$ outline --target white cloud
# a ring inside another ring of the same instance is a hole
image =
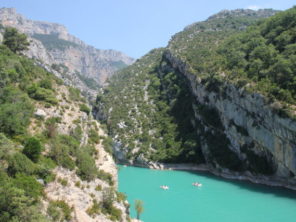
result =
[[[251,5],[246,7],[247,9],[256,10],[260,9],[263,7],[256,5]]]

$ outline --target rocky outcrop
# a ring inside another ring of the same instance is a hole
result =
[[[195,116],[193,122],[197,132],[197,136],[201,137],[202,152],[207,163],[213,171],[219,174],[237,175],[243,175],[247,174],[249,178],[255,178],[259,175],[264,176],[265,180],[272,181],[278,181],[277,185],[281,185],[289,187],[296,187],[296,121],[282,116],[276,103],[272,103],[261,94],[254,92],[250,92],[231,83],[226,82],[215,82],[210,84],[205,82],[197,75],[190,73],[188,66],[169,51],[166,51],[163,58],[172,68],[178,71],[186,79],[191,92],[194,96],[195,100],[192,105],[195,112]],[[211,121],[206,120],[210,116]]]
[[[30,48],[26,53],[27,56],[42,61],[43,65],[47,65],[47,70],[60,72],[63,78],[71,84],[86,92],[90,92],[90,94],[94,94],[93,91],[96,91],[98,86],[104,84],[107,78],[120,68],[131,64],[134,60],[121,52],[113,50],[100,50],[86,44],[82,41],[74,36],[68,33],[67,29],[62,25],[54,23],[35,21],[28,19],[17,13],[15,9],[11,8],[0,8],[0,23],[4,26],[9,26],[17,28],[21,32],[27,34],[30,38],[31,44]]]
[[[105,151],[101,140],[92,145],[95,151],[93,156],[97,170],[111,176],[113,184],[99,177],[91,180],[83,180],[78,174],[78,168],[70,170],[60,166],[55,167],[51,172],[55,175],[54,180],[46,184],[44,191],[43,207],[45,212],[51,201],[63,201],[72,208],[71,221],[84,222],[84,221],[93,222],[111,222],[110,215],[106,213],[105,214],[100,211],[90,213],[90,209],[95,205],[93,204],[98,202],[100,210],[103,199],[104,193],[110,191],[114,198],[113,202],[113,206],[121,212],[120,220],[115,220],[125,222],[129,220],[129,206],[126,200],[118,198],[117,188],[118,182],[117,167],[111,154]],[[75,97],[74,101],[68,87],[61,85],[55,87],[58,104],[55,106],[46,106],[42,103],[36,102],[35,112],[30,124],[29,129],[30,134],[35,135],[51,131],[55,135],[74,135],[75,129],[79,138],[79,147],[91,146],[89,133],[92,129],[101,139],[107,136],[98,122],[93,119],[92,116],[80,110],[80,106],[83,99]],[[51,143],[46,143],[44,153],[50,153],[52,149]],[[58,120],[54,127],[49,127],[48,122],[54,118]],[[44,184],[44,180],[40,179],[40,183]]]

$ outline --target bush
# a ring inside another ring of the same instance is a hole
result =
[[[31,44],[27,41],[27,37],[25,34],[19,33],[17,29],[15,28],[10,27],[6,27],[5,30],[3,37],[3,44],[7,46],[10,50],[14,52],[14,53],[23,51],[28,49],[28,46]]]
[[[81,100],[80,91],[78,89],[71,87],[68,88],[69,92],[69,99],[75,101],[79,101]]]
[[[88,215],[92,216],[96,214],[99,214],[100,212],[100,207],[99,203],[95,200],[93,200],[93,205],[86,210],[88,211],[86,211]]]
[[[42,146],[39,140],[40,139],[34,138],[36,137],[31,137],[30,139],[29,137],[25,143],[25,146],[23,150],[23,153],[34,162],[37,162],[40,156],[40,154],[42,150]]]
[[[17,221],[21,222],[30,221],[37,221],[42,222],[47,220],[41,215],[40,210],[36,206],[33,201],[33,199],[25,195],[25,191],[16,187],[9,181],[0,181],[0,221],[7,222]]]
[[[0,131],[1,131],[10,136],[14,136],[24,134],[28,125],[33,112],[33,107],[26,94],[22,93],[19,89],[12,87],[6,87],[0,91]]]
[[[14,152],[16,152],[16,148],[15,144],[4,135],[5,134],[0,133],[0,160],[3,159],[7,159],[9,156],[10,155]],[[1,167],[1,162],[0,164],[0,169]]]
[[[52,83],[51,79],[47,78],[45,79],[44,79],[39,82],[39,86],[43,88],[52,90]]]
[[[18,173],[23,173],[27,175],[30,175],[34,173],[36,169],[36,167],[34,163],[23,154],[21,153],[15,153],[8,158],[8,172],[10,175],[14,175]]]
[[[99,179],[106,181],[109,185],[113,186],[114,184],[114,182],[111,174],[106,172],[102,170],[99,170],[97,176]]]
[[[67,179],[59,178],[56,180],[63,186],[67,186],[68,184],[68,180]]]
[[[90,109],[87,105],[83,104],[80,104],[80,111],[85,112],[87,114],[91,113],[90,112]]]
[[[53,170],[56,166],[55,162],[51,159],[43,156],[41,156],[38,162],[38,167],[36,171],[36,173],[39,177],[43,179],[45,183],[46,184],[55,180],[55,174],[52,173],[52,168]]]
[[[127,198],[126,194],[125,194],[121,192],[117,192],[117,200],[118,202],[122,202],[126,200]]]
[[[103,190],[102,207],[102,212],[105,214],[109,214],[112,221],[120,221],[122,213],[121,212],[118,208],[114,207],[113,204],[115,197],[114,193],[115,191],[111,188],[106,188]]]
[[[113,147],[112,149],[113,145],[113,141],[111,137],[105,137],[104,139],[103,137],[103,141],[102,144],[104,148],[105,151],[112,155],[113,153]]]
[[[49,89],[45,88],[42,88],[38,86],[38,85],[34,83],[29,88],[28,86],[27,91],[30,97],[36,100],[43,101],[47,102],[54,105],[58,103],[58,102],[55,96],[53,91]]]
[[[100,142],[100,138],[97,131],[93,129],[90,129],[90,130],[88,134],[90,142],[96,144]]]
[[[102,190],[102,186],[98,184],[95,189],[97,191],[101,191]]]
[[[121,216],[122,214],[121,210],[117,208],[112,205],[110,208],[110,209],[107,210],[108,214],[110,214],[110,219],[113,221],[119,221],[121,220]]]
[[[66,202],[62,200],[57,200],[59,201],[52,201],[50,202],[48,207],[47,210],[48,215],[54,220],[52,221],[60,222],[67,221],[71,220],[72,217],[71,216],[72,210]]]
[[[32,197],[36,200],[41,196],[43,188],[41,184],[39,182],[38,183],[34,177],[25,175],[23,174],[16,174],[16,179],[15,177],[14,182],[15,186],[25,191],[25,195]]]
[[[82,133],[83,133],[81,128],[79,124],[78,126],[76,126],[74,130],[71,131],[71,136],[73,136],[77,141],[81,141],[82,137]]]
[[[84,152],[80,150],[77,155],[77,160],[78,174],[81,178],[81,179],[89,181],[94,179],[95,178],[97,174],[97,170],[95,162],[91,155],[86,152]]]
[[[63,144],[59,143],[59,141],[53,141],[51,146],[50,157],[59,165],[69,169],[72,170],[75,168],[75,163],[70,156],[69,149],[69,147]]]

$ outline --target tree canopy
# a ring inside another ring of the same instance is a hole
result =
[[[12,51],[15,53],[23,51],[28,49],[28,47],[30,44],[28,40],[26,35],[22,33],[19,33],[17,29],[15,28],[10,27],[6,27],[5,29],[3,43],[5,45]]]

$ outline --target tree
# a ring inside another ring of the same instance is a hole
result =
[[[33,107],[27,95],[17,88],[12,86],[10,87],[6,87],[0,90],[0,131],[1,131],[10,136],[13,136],[21,134],[25,132],[28,125],[33,111]]]
[[[18,188],[14,186],[12,182],[6,179],[5,181],[0,181],[0,221],[6,221],[13,222],[11,221],[23,222],[32,221],[45,222],[46,220],[42,215],[40,210],[34,202],[34,199],[26,195],[24,190]]]
[[[13,176],[17,173],[25,173],[23,174],[29,175],[33,174],[36,169],[36,168],[33,162],[25,155],[21,153],[17,152],[16,153],[8,157],[8,168],[7,170],[9,174]]]
[[[78,174],[83,180],[91,181],[92,180],[96,177],[97,173],[97,170],[95,162],[91,155],[84,151],[80,150],[79,152],[78,150],[77,160]]]
[[[5,29],[3,43],[5,45],[12,51],[15,53],[23,51],[28,49],[28,47],[30,44],[27,39],[27,37],[25,34],[21,33],[20,34],[16,28],[8,27],[6,27]]]
[[[41,144],[39,140],[40,139],[34,138],[36,137],[32,137],[26,140],[25,146],[23,150],[23,153],[34,162],[37,162],[40,156],[40,155],[42,148]]]
[[[143,205],[143,201],[139,200],[135,200],[135,208],[137,212],[137,219],[139,220],[140,219],[140,215],[142,214],[144,210]]]

